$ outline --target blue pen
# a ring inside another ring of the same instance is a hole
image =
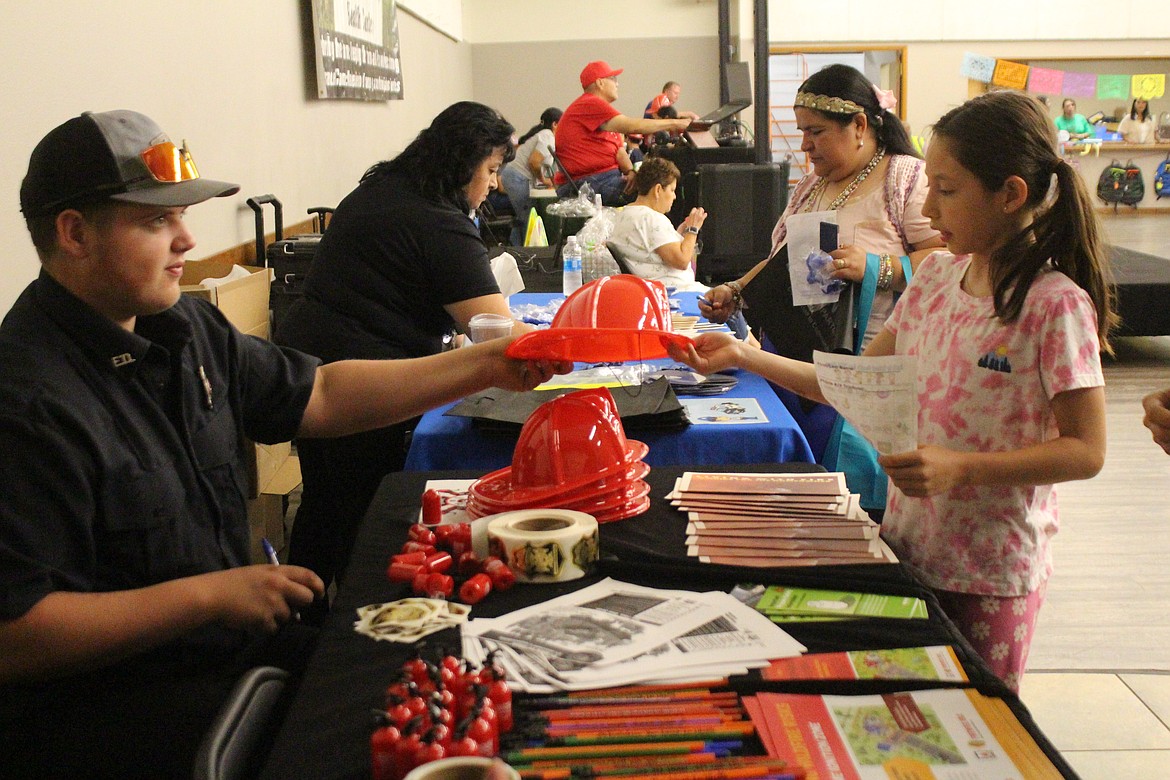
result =
[[[280,564],[276,551],[271,544],[266,538],[262,538],[261,541],[262,548],[269,563],[273,565],[279,566]]]

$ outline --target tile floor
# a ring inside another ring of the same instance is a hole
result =
[[[1072,652],[1047,651],[1038,643],[1031,668],[1024,679],[1020,696],[1044,732],[1084,780],[1162,780],[1170,778],[1170,650],[1156,651],[1149,656],[1138,655],[1137,663],[1152,663],[1150,671],[1111,668],[1107,661],[1087,671],[1050,668],[1061,664],[1060,659],[1073,658]],[[1164,257],[1170,256],[1170,247],[1165,244],[1170,214],[1128,219],[1106,219],[1106,231],[1117,244]],[[1045,641],[1051,648],[1086,639],[1070,630],[1069,637],[1049,636]],[[1130,641],[1154,644],[1148,630],[1129,631]],[[1134,535],[1134,529],[1124,518],[1114,528],[1118,538]],[[1073,620],[1054,619],[1048,628],[1056,631],[1075,626]],[[1157,631],[1169,624],[1165,610],[1159,610],[1164,616],[1148,629]],[[1170,364],[1166,366],[1158,387],[1170,386]],[[1062,562],[1058,561],[1053,587],[1059,587]],[[1089,491],[1070,491],[1070,499],[1089,495]],[[1077,573],[1065,570],[1066,581],[1076,581]],[[1078,557],[1069,555],[1062,563],[1078,563]],[[1112,524],[1102,523],[1093,529],[1095,534]],[[1076,533],[1071,526],[1061,529],[1071,536]],[[1133,660],[1125,660],[1125,666],[1135,666]],[[1111,454],[1115,442],[1111,429]],[[1159,337],[1157,341],[1170,341],[1170,337]],[[1132,517],[1135,525],[1144,518]],[[1081,601],[1080,609],[1091,608]],[[1110,545],[1098,537],[1098,544]],[[1042,611],[1041,631],[1045,630]],[[1092,658],[1088,665],[1098,665]]]
[[[1156,780],[1170,777],[1170,673],[1124,673],[1051,672],[1040,670],[1025,675],[1020,696],[1040,727],[1083,780],[1117,780],[1121,778]]]

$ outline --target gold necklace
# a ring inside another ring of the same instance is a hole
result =
[[[829,205],[826,210],[834,211],[841,207],[857,189],[876,168],[884,157],[885,151],[884,147],[879,147],[876,153],[866,165]],[[804,211],[810,211],[819,200],[827,184],[827,179],[821,178],[815,185],[806,203]]]

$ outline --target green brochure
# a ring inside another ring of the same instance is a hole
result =
[[[756,609],[776,622],[843,619],[870,617],[909,619],[924,619],[928,617],[925,601],[914,597],[883,594],[820,590],[786,587],[773,585],[767,588],[756,604]]]

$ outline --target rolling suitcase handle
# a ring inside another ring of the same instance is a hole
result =
[[[316,233],[324,233],[327,225],[327,217],[336,210],[332,207],[318,206],[307,209],[307,213],[314,216],[314,225]]]
[[[246,203],[253,211],[255,215],[255,232],[256,263],[268,267],[268,263],[264,245],[264,219],[262,207],[266,203],[272,204],[274,212],[275,241],[280,241],[283,237],[283,221],[282,204],[274,195],[266,194],[247,199]]]

